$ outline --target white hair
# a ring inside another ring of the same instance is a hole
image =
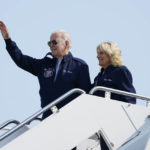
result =
[[[69,41],[69,48],[71,48],[72,44],[70,35],[67,31],[63,30],[58,30],[54,32],[50,35],[52,35],[57,33],[61,34],[62,40],[63,38],[66,42],[66,40]]]

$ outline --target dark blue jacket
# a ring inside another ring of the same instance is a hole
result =
[[[23,69],[29,72],[38,77],[39,82],[40,86],[40,91],[39,91],[41,98],[41,107],[45,106],[68,91],[74,88],[79,88],[84,90],[88,92],[90,88],[90,79],[88,66],[83,60],[73,57],[71,53],[69,51],[69,54],[64,56],[64,57],[61,63],[59,71],[57,75],[57,78],[54,82],[56,64],[57,60],[55,57],[48,57],[49,53],[42,59],[36,59],[29,56],[23,55],[19,48],[17,47],[16,43],[11,40],[12,39],[8,39],[4,41],[6,42],[6,48],[11,57],[18,66]],[[77,96],[75,93],[73,96],[71,96],[60,104],[59,105],[58,107],[62,107]],[[51,113],[50,111],[45,113],[44,114],[43,118],[45,118]]]
[[[129,70],[125,66],[121,66],[117,67],[110,65],[110,66],[105,69],[107,70],[105,70],[102,68],[100,73],[95,77],[93,86],[102,86],[106,87],[120,90],[129,92],[136,93],[135,89],[132,83],[132,76]],[[118,100],[121,101],[135,104],[137,99],[126,96],[115,94],[112,93],[111,98],[112,99]],[[94,95],[100,96],[104,97],[104,92],[100,91],[96,91]]]

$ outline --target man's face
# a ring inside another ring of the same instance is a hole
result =
[[[52,34],[50,38],[50,42],[49,45],[53,56],[55,56],[57,58],[63,58],[63,57],[66,53],[67,49],[66,51],[66,43],[64,39],[62,37],[60,33],[55,33],[53,34]]]

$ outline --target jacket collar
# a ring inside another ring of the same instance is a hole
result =
[[[71,60],[73,56],[72,55],[70,51],[68,54],[63,57],[63,61],[66,62],[70,60],[70,58]]]
[[[70,51],[68,54],[64,56],[62,61],[65,62],[70,61],[68,60],[72,59],[73,56],[72,55]],[[51,58],[52,59],[57,60],[57,58],[53,56],[51,52],[50,52],[48,53],[47,53],[45,57]]]
[[[112,71],[113,69],[114,71],[115,66],[111,65],[109,65],[104,71],[104,68],[101,68],[101,73],[108,73]]]

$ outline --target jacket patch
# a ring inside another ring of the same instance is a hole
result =
[[[54,69],[52,68],[50,68],[46,69],[45,67],[44,72],[44,77],[47,78],[52,77],[54,73]]]
[[[72,74],[72,72],[70,71],[63,70],[64,73],[68,73]]]
[[[109,82],[113,80],[108,78],[107,80],[105,77],[104,81],[109,81]]]

